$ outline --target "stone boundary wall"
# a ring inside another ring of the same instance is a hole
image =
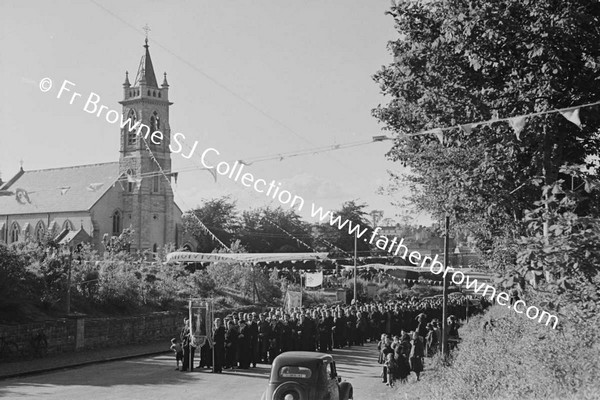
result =
[[[148,343],[165,340],[165,349],[168,349],[170,338],[178,336],[183,324],[183,319],[187,314],[183,312],[161,312],[136,316],[101,318],[72,317],[26,324],[12,325],[0,325],[0,336],[9,342],[17,343],[20,352],[27,354],[33,354],[32,340],[41,330],[45,334],[48,344],[47,354],[54,354],[130,344]],[[10,358],[18,358],[19,354],[14,357]]]

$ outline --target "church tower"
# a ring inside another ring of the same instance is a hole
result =
[[[119,163],[120,173],[127,177],[122,198],[121,215],[113,215],[113,224],[120,223],[123,228],[131,227],[135,230],[132,250],[154,250],[168,243],[176,243],[177,237],[175,215],[176,211],[172,191],[167,179],[171,180],[171,168],[169,108],[173,103],[169,102],[166,72],[160,88],[158,85],[149,51],[148,39],[146,36],[144,50],[133,85],[131,85],[127,71],[123,89],[123,100],[119,102],[122,106],[123,121],[132,120],[121,129],[120,138],[120,156]],[[136,123],[139,123],[137,127],[130,130]]]

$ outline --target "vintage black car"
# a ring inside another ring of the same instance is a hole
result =
[[[353,388],[349,382],[341,382],[341,378],[337,374],[335,363],[332,356],[324,353],[294,351],[283,353],[274,359],[268,386],[262,397],[262,400],[344,400],[353,399]]]

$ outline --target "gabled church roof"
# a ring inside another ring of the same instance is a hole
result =
[[[136,77],[134,84],[134,87],[136,87],[143,83],[148,86],[158,88],[158,86],[154,70],[149,51],[148,39],[146,38],[145,44],[144,46],[145,50],[145,54],[141,58]]]
[[[15,192],[19,189],[23,189],[27,193],[30,203],[25,198],[22,205],[14,196],[0,196],[0,215],[30,214],[83,211],[89,210],[119,178],[119,162],[106,163],[29,171],[21,171],[2,187],[3,191]]]

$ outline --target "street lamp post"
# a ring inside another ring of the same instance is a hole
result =
[[[355,230],[354,245],[354,275],[353,279],[354,287],[354,295],[353,297],[355,305],[357,302],[357,235]]]
[[[71,281],[72,259],[72,250],[66,244],[62,249],[62,253],[63,257],[67,258],[68,262],[67,288],[66,299],[66,314],[69,315],[71,310]]]

